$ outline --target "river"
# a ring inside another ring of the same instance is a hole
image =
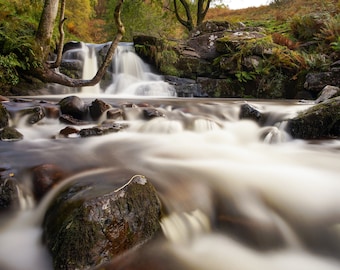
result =
[[[66,126],[57,119],[45,118],[33,126],[18,123],[17,129],[24,135],[24,140],[13,143],[0,142],[0,157],[2,165],[16,170],[12,172],[26,185],[30,180],[25,170],[40,164],[53,163],[75,174],[96,176],[104,170],[120,169],[144,175],[153,183],[169,215],[162,220],[162,229],[167,238],[160,244],[167,247],[166,255],[183,265],[183,269],[205,269],[284,270],[288,269],[323,270],[340,269],[340,165],[340,140],[308,141],[292,139],[285,130],[285,120],[293,116],[312,105],[295,101],[264,101],[258,100],[178,98],[174,97],[116,96],[108,94],[91,96],[79,94],[88,103],[99,97],[113,106],[124,107],[125,118],[118,121],[129,126],[120,132],[96,137],[82,138],[77,137],[67,138],[58,137],[59,131]],[[30,197],[22,197],[21,210],[16,216],[1,215],[0,246],[0,268],[6,270],[45,270],[52,269],[50,258],[42,242],[40,224],[48,204],[57,190],[52,191],[37,205]],[[266,116],[266,121],[260,125],[253,121],[239,118],[240,106],[246,103],[253,105]],[[165,115],[149,120],[141,117],[145,104],[151,105]],[[38,101],[58,102],[62,96],[29,97]],[[157,249],[150,257],[159,260],[164,249]]]

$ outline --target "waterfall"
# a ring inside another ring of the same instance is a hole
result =
[[[86,44],[82,43],[82,50],[84,55],[83,66],[82,75],[82,79],[90,80],[91,79],[95,76],[98,69],[98,63],[96,54],[95,49],[95,47],[90,44]],[[99,83],[93,86],[82,87],[81,91],[82,93],[91,94],[100,94],[101,92],[100,86]]]
[[[56,84],[49,84],[47,87],[50,94],[64,94],[77,92],[78,94],[89,95],[97,95],[101,94],[108,95],[133,96],[176,97],[176,91],[173,86],[163,80],[163,77],[151,71],[150,66],[145,63],[136,53],[134,49],[133,43],[120,43],[117,48],[112,61],[111,65],[108,69],[101,82],[93,86],[82,87],[81,89],[67,87]],[[72,76],[83,79],[88,80],[92,79],[98,70],[101,61],[97,55],[106,55],[106,50],[111,43],[101,44],[79,43],[74,42],[69,46],[70,48],[64,52],[63,59],[62,68],[72,73]]]
[[[152,73],[150,67],[136,54],[132,43],[121,43],[117,48],[113,61],[113,71],[112,82],[105,91],[106,94],[113,94],[129,96],[133,95],[144,96],[175,96],[175,89],[167,83],[163,81],[162,77],[156,74]]]

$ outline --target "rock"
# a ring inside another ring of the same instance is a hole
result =
[[[153,269],[158,270],[177,270],[194,269],[189,266],[175,255],[173,250],[163,242],[157,241],[151,241],[154,243],[147,243],[143,249],[144,245],[140,248],[133,249],[125,254],[114,259],[111,262],[103,264],[92,270],[131,270],[135,269],[142,270],[149,270]]]
[[[17,180],[14,178],[15,174],[13,170],[8,166],[1,165],[0,170],[0,213],[4,211],[16,209],[19,209],[20,203],[18,194],[18,190],[20,190],[18,186]]]
[[[66,178],[67,174],[63,169],[54,164],[41,164],[43,165],[36,166],[31,169],[32,175],[33,192],[36,199],[39,200],[56,184],[61,181],[61,180]]]
[[[59,121],[67,124],[78,125],[86,125],[91,124],[88,121],[82,120],[75,118],[70,115],[64,114],[62,114],[61,116],[60,114]]]
[[[68,96],[61,100],[60,100],[58,104],[59,104],[62,115],[63,114],[69,115],[76,119],[82,120],[85,116],[86,116],[88,107],[87,109],[83,100],[76,96]]]
[[[334,86],[328,85],[324,87],[319,96],[315,102],[316,103],[320,103],[328,99],[338,96],[340,96],[340,88]]]
[[[305,111],[301,112],[298,116],[292,119],[288,120],[287,130],[294,138],[305,139],[322,139],[332,137],[340,138],[340,97],[335,97],[313,106]]]
[[[339,86],[340,88],[340,77],[338,72],[333,72],[329,72],[309,73],[306,75],[306,79],[304,85],[305,89],[315,93],[319,93],[322,89],[328,85]]]
[[[165,80],[175,88],[178,97],[194,97],[194,96],[198,97],[202,97],[202,95],[198,86],[198,85],[195,80],[191,79],[182,78],[174,76],[171,76],[167,75],[166,77],[165,75]]]
[[[0,103],[0,128],[4,128],[4,127],[8,126],[9,122],[9,114],[6,108]]]
[[[228,80],[229,79],[214,79],[206,77],[197,77],[197,82],[199,86],[202,91],[201,95],[214,98],[235,97],[242,97],[243,95],[243,90],[239,88],[233,87]]]
[[[145,119],[149,120],[156,117],[164,117],[164,114],[158,110],[154,108],[145,108],[147,109],[143,109],[143,114]]]
[[[257,109],[253,106],[247,103],[246,104],[242,104],[240,107],[240,111],[239,116],[240,119],[248,119],[252,120],[256,122],[258,122],[260,121],[262,117],[262,113]]]
[[[63,53],[65,53],[67,51],[76,49],[80,49],[82,46],[81,42],[75,41],[71,41],[66,43],[65,43],[63,47]]]
[[[196,54],[201,58],[207,60],[212,60],[217,57],[219,56],[219,54],[216,50],[216,40],[222,37],[224,33],[222,32],[218,32],[214,33],[210,33],[202,34],[198,36],[190,38],[187,42],[187,45],[194,49]]]
[[[102,125],[89,128],[82,129],[79,131],[79,135],[82,137],[98,136],[117,132],[127,127],[129,125],[125,124],[117,123],[113,122],[115,123],[103,123]]]
[[[118,255],[152,238],[156,232],[160,230],[160,212],[161,206],[155,190],[151,183],[142,175],[133,175],[127,184],[122,185],[120,180],[114,179],[112,173],[95,174],[95,179],[90,175],[60,194],[47,212],[43,226],[45,242],[52,255],[55,269],[88,269],[102,263],[110,261]],[[116,177],[122,178],[122,174],[117,173]],[[118,187],[116,181],[120,182]]]
[[[105,102],[97,99],[93,101],[89,107],[90,116],[95,120],[99,119],[103,114],[103,113],[112,108],[112,106]]]
[[[18,131],[15,128],[11,127],[6,127],[1,130],[3,131],[0,131],[0,139],[3,141],[18,141],[23,139],[23,135]]]
[[[33,107],[24,109],[19,111],[18,114],[18,115],[20,118],[27,117],[26,124],[31,125],[35,124],[41,120],[45,117],[45,113],[42,107],[40,106],[35,106]]]
[[[68,126],[66,127],[59,132],[59,136],[63,137],[67,137],[66,138],[73,134],[77,136],[79,132],[79,130],[73,127]]]
[[[216,50],[221,54],[229,53],[237,51],[245,44],[250,41],[260,40],[267,37],[266,36],[266,35],[260,32],[254,31],[245,31],[241,30],[243,31],[233,32],[226,32],[223,37],[216,40]],[[254,47],[254,53],[259,54],[264,52],[257,51],[257,47]]]

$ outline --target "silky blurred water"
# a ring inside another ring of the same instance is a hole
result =
[[[339,257],[340,247],[340,169],[339,165],[340,151],[340,140],[308,141],[292,139],[285,131],[285,120],[311,105],[294,102],[247,101],[268,117],[266,123],[260,126],[253,121],[239,119],[240,106],[246,102],[241,100],[153,99],[136,99],[129,101],[137,106],[124,107],[126,119],[120,121],[130,126],[120,132],[102,136],[86,138],[58,138],[59,131],[66,126],[57,120],[45,119],[33,126],[19,125],[18,130],[24,134],[24,140],[13,143],[0,142],[0,156],[2,163],[16,169],[24,185],[31,180],[25,176],[25,169],[41,164],[52,163],[76,174],[70,181],[81,181],[85,174],[96,179],[96,175],[105,171],[114,173],[117,168],[136,174],[142,174],[155,186],[168,215],[162,220],[162,229],[166,236],[165,242],[174,258],[182,263],[188,269],[245,269],[249,270],[280,269],[313,269],[317,270],[340,269]],[[41,241],[40,219],[44,216],[45,206],[38,205],[30,209],[23,209],[18,216],[8,220],[10,225],[2,224],[0,234],[0,269],[50,269],[50,259]],[[146,120],[141,115],[146,102],[165,116]],[[125,104],[128,100],[108,96],[105,101],[116,106]],[[53,196],[48,195],[42,203],[47,205]],[[8,218],[1,216],[3,222]]]

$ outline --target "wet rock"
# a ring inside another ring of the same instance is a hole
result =
[[[151,241],[154,243],[147,243],[144,249],[144,245],[140,248],[136,248],[117,258],[108,263],[103,264],[92,270],[129,270],[127,269],[149,270],[153,269],[158,270],[177,270],[192,269],[184,262],[177,257],[171,249],[166,243],[157,241]]]
[[[93,101],[89,107],[90,116],[95,120],[99,119],[103,114],[105,112],[111,108],[112,108],[112,106],[105,102],[97,99]]]
[[[127,125],[126,124],[114,123],[104,123],[103,125],[90,128],[83,129],[79,131],[79,135],[82,137],[98,136],[107,134],[112,133],[118,132],[123,129],[127,127]]]
[[[23,139],[23,135],[18,131],[15,128],[11,127],[4,127],[0,132],[0,139],[3,141],[18,141]]]
[[[15,178],[14,179],[15,173],[10,167],[1,165],[0,170],[0,213],[7,210],[12,209],[18,209],[20,205],[18,191],[19,190],[17,182]]]
[[[340,96],[340,88],[334,86],[328,85],[324,87],[319,96],[315,102],[316,103],[320,103],[331,98],[338,96]]]
[[[239,118],[242,119],[248,119],[252,120],[256,122],[258,122],[261,120],[262,116],[261,112],[253,106],[247,103],[246,104],[242,104],[240,107],[240,111]]]
[[[73,127],[68,126],[66,127],[59,132],[59,136],[63,137],[67,137],[66,138],[71,136],[72,135],[77,135],[79,132],[79,130]]]
[[[20,118],[27,117],[26,123],[29,125],[32,125],[38,122],[44,118],[45,117],[45,113],[42,107],[40,106],[34,106],[36,107],[27,108],[19,111],[18,114],[18,115]]]
[[[59,104],[62,115],[63,114],[69,115],[74,118],[77,119],[81,120],[86,116],[87,112],[87,108],[84,101],[78,97],[76,96],[69,96],[59,101]]]
[[[123,119],[123,113],[121,109],[119,108],[113,108],[109,110],[106,113],[107,120],[108,119],[114,119],[118,120],[119,119]]]
[[[164,117],[164,114],[158,110],[154,108],[147,108],[143,110],[143,112],[144,118],[148,120],[156,117]]]
[[[298,116],[288,121],[287,130],[294,138],[307,139],[320,139],[332,137],[340,138],[340,97],[335,97],[313,106],[305,111],[301,112]]]
[[[4,128],[4,127],[8,126],[9,122],[9,114],[6,108],[0,103],[0,128]]]
[[[114,177],[111,173],[103,175],[96,175],[91,185],[88,180],[94,176],[90,176],[61,193],[47,212],[43,226],[45,241],[52,255],[55,269],[87,269],[112,260],[118,255],[150,239],[160,228],[160,203],[153,186],[144,176],[138,175],[133,176],[128,183],[122,185],[121,180],[119,186],[115,184],[102,186],[104,178],[111,178],[111,182]],[[122,177],[118,173],[117,177]]]
[[[178,97],[195,97],[193,96],[201,97],[202,95],[200,90],[201,90],[196,82],[196,80],[183,78],[178,77],[174,76],[167,75],[163,78],[165,78],[165,80],[175,88]]]
[[[58,106],[51,104],[44,104],[43,107],[45,112],[45,116],[48,118],[57,119],[60,115],[60,111],[59,106]]]
[[[66,124],[79,125],[85,125],[89,124],[89,122],[84,120],[81,120],[73,117],[73,116],[65,114],[62,114],[61,116],[60,114],[59,121]]]
[[[39,200],[56,184],[62,180],[66,178],[67,174],[63,169],[58,166],[54,164],[41,164],[43,165],[36,166],[32,168],[31,173],[32,171],[32,176],[33,192],[36,199]]]

